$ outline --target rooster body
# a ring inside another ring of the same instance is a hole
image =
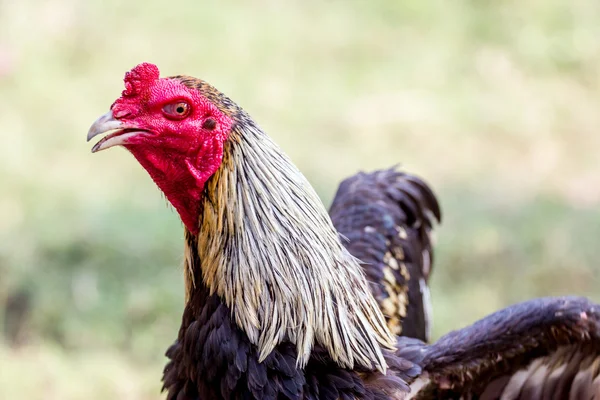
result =
[[[201,284],[195,288],[186,305],[177,341],[166,351],[170,361],[165,368],[163,380],[169,399],[348,399],[390,399],[378,385],[370,385],[364,380],[368,377],[375,379],[384,377],[380,372],[365,367],[344,368],[333,361],[326,348],[320,345],[314,346],[305,367],[298,366],[296,346],[287,340],[279,344],[263,360],[259,360],[259,352],[249,339],[247,334],[235,324],[231,311],[216,294],[211,294],[205,285]],[[409,391],[406,383],[418,375],[422,369],[415,364],[401,359],[389,353],[386,360],[398,361],[391,391]],[[187,235],[187,244],[191,249],[197,244],[194,235]],[[190,254],[196,261],[200,261],[197,254]]]
[[[94,146],[93,152],[121,144],[138,160],[178,212],[185,227],[185,262],[186,304],[177,341],[166,353],[170,359],[162,378],[170,399],[366,399],[505,398],[527,398],[524,393],[546,393],[554,385],[553,393],[597,394],[600,334],[598,307],[584,299],[568,298],[537,300],[508,308],[458,332],[451,333],[433,345],[425,344],[427,326],[426,285],[431,267],[431,225],[440,215],[436,197],[420,179],[391,170],[357,175],[341,185],[329,217],[312,187],[289,159],[240,107],[205,82],[185,75],[160,79],[158,70],[153,64],[141,64],[125,75],[125,92],[91,128],[87,138],[115,129]],[[413,338],[395,336],[399,333],[410,334]]]

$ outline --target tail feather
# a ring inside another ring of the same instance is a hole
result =
[[[340,185],[330,209],[330,214],[337,231],[346,239],[345,244],[350,253],[362,261],[363,268],[371,284],[371,289],[385,316],[389,327],[395,333],[427,340],[430,322],[427,285],[433,260],[431,236],[434,222],[441,221],[441,211],[435,195],[426,183],[418,177],[391,168],[370,173],[359,173],[343,181]]]

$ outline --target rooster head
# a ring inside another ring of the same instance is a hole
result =
[[[205,183],[221,165],[224,144],[234,123],[235,109],[217,100],[221,95],[203,81],[187,77],[160,78],[158,67],[149,63],[142,63],[125,74],[125,89],[106,114],[102,116],[93,124],[88,133],[88,141],[98,135],[111,132],[105,136],[91,149],[93,153],[118,145],[125,147],[147,171],[178,212],[183,222],[192,233],[198,233],[199,205]]]

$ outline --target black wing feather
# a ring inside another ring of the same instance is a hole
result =
[[[414,399],[457,398],[500,399],[600,399],[600,306],[584,298],[572,297],[557,298],[541,298],[525,302],[506,308],[478,321],[469,327],[449,333],[430,346],[423,345],[422,351],[423,357],[419,362],[426,373],[426,384],[419,389]]]

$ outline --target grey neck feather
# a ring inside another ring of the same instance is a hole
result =
[[[334,361],[343,367],[352,368],[356,365],[378,369],[384,373],[387,366],[382,353],[383,348],[393,349],[395,342],[371,293],[360,266],[342,245],[321,201],[307,180],[271,139],[250,121],[235,127],[228,140],[221,168],[207,183],[201,216],[198,250],[204,282],[212,293],[216,292],[231,309],[234,320],[258,349],[261,362],[280,342],[289,341],[297,345],[297,365],[306,366],[313,344],[318,343],[325,347]],[[187,282],[190,291],[194,283]]]

